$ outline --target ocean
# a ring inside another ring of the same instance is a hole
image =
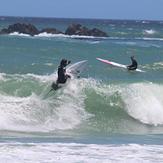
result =
[[[104,38],[80,36],[70,36],[61,34],[57,35],[43,33],[32,37],[28,35],[15,33],[7,35],[0,35],[0,145],[0,162],[11,163],[63,163],[67,162],[72,163],[83,163],[138,162],[163,162],[163,21],[129,20],[102,20],[80,19],[39,18],[21,17],[0,17],[0,29],[5,28],[14,23],[29,23],[33,24],[40,29],[48,27],[54,27],[64,32],[69,25],[73,23],[79,23],[89,28],[97,28],[106,32],[110,37]],[[57,68],[62,58],[66,58],[73,63],[83,60],[88,60],[87,67],[79,79],[74,79],[65,87],[59,90],[48,93],[51,88],[51,83],[57,79],[56,73]],[[98,57],[127,65],[131,64],[130,57],[134,55],[139,64],[138,67],[146,72],[142,73],[138,72],[131,72],[104,64],[95,59]]]

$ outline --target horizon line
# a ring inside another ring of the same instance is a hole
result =
[[[127,19],[113,18],[76,18],[78,17],[74,18],[62,17],[53,17],[49,16],[51,17],[47,16],[44,17],[40,16],[9,16],[11,15],[6,16],[2,15],[2,17],[0,14],[0,18],[7,17],[16,18],[20,17],[18,18],[34,18],[39,19],[37,18],[42,19],[40,18],[49,19],[74,19],[89,20],[108,20],[123,21],[149,21],[154,22],[163,21],[163,20],[159,20],[147,19]]]

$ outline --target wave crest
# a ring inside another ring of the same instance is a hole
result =
[[[44,76],[32,74],[26,74],[22,75],[16,74],[9,75],[7,74],[3,76],[6,80],[1,80],[0,96],[1,100],[0,105],[0,115],[1,117],[0,130],[18,131],[25,132],[36,132],[51,133],[59,131],[75,130],[81,132],[124,133],[143,133],[150,130],[149,125],[153,127],[152,132],[158,131],[154,129],[156,126],[160,127],[159,132],[163,132],[162,126],[163,124],[163,101],[162,99],[163,89],[162,85],[144,82],[145,83],[105,83],[102,81],[96,80],[92,78],[84,79],[77,79],[73,80],[65,87],[55,92],[51,92],[47,94],[50,89],[51,82],[54,80],[55,74]],[[8,90],[5,88],[11,88]]]

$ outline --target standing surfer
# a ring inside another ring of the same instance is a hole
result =
[[[131,56],[131,58],[132,64],[128,66],[127,67],[128,70],[136,70],[138,66],[138,64],[134,57],[135,56]]]
[[[70,61],[65,60],[67,59],[62,59],[58,68],[58,75],[57,84],[62,83],[66,83],[67,79],[71,77],[67,74],[66,73],[66,66],[72,62]]]
[[[57,90],[59,88],[58,84],[62,84],[66,83],[67,79],[70,78],[71,78],[71,76],[67,74],[66,73],[66,66],[72,62],[70,61],[65,60],[67,59],[62,59],[58,68],[58,72],[56,73],[58,73],[58,77],[56,82],[53,82],[51,88],[52,86],[52,90]]]

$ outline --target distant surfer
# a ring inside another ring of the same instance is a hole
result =
[[[132,64],[128,66],[127,67],[128,70],[136,70],[138,66],[138,65],[137,61],[136,61],[134,56],[131,56],[131,58]]]

